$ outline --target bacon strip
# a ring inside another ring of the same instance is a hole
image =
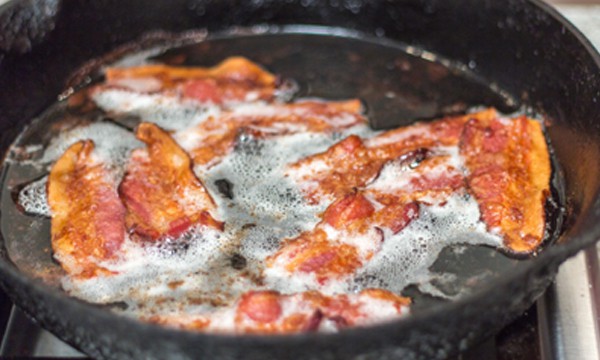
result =
[[[314,230],[306,232],[295,238],[284,241],[277,252],[267,259],[267,271],[272,268],[285,271],[290,274],[305,273],[314,274],[317,284],[323,284],[331,280],[349,276],[366,263],[378,251],[386,236],[397,234],[419,215],[419,202],[443,203],[448,196],[465,187],[464,173],[449,163],[450,156],[440,150],[417,149],[404,154],[381,165],[374,165],[379,172],[377,178],[363,187],[344,193],[362,175],[353,173],[351,166],[339,172],[348,172],[348,177],[322,180],[327,184],[340,185],[335,191],[337,198],[326,210],[323,215],[323,221],[316,226]],[[356,158],[347,159],[346,154],[357,154],[354,150],[364,148],[363,143],[358,137],[351,136],[335,145],[326,152],[337,159],[348,160],[348,164],[356,164]],[[334,228],[337,232],[329,231],[327,227]],[[361,154],[368,153],[369,149]]]
[[[339,142],[324,152],[310,156],[288,166],[287,175],[298,183],[309,201],[313,203],[339,198],[355,188],[364,186],[378,174],[385,162],[402,157],[414,157],[417,150],[442,146],[454,146],[458,144],[465,123],[472,118],[487,119],[495,117],[496,113],[492,108],[478,113],[443,119],[426,123],[421,123],[385,132],[373,138],[364,141],[357,136],[353,135]]]
[[[543,240],[545,225],[545,203],[548,196],[551,171],[548,150],[540,123],[524,117],[511,120],[503,119],[472,119],[466,125],[462,136],[460,149],[461,153],[466,159],[466,165],[470,173],[467,178],[468,186],[479,203],[482,219],[491,231],[498,231],[504,238],[505,245],[514,252],[530,252],[536,249]]]
[[[357,294],[343,294],[327,296],[315,291],[310,291],[288,295],[284,295],[274,291],[251,291],[243,294],[233,308],[221,310],[211,314],[196,316],[181,315],[155,316],[148,318],[148,321],[170,326],[192,330],[233,333],[258,333],[262,334],[279,333],[291,333],[315,331],[322,327],[339,329],[351,326],[362,326],[380,321],[398,318],[408,313],[409,299],[381,289],[366,289]],[[221,320],[231,317],[234,319],[233,323]]]
[[[267,258],[266,264],[268,269],[279,269],[291,274],[313,274],[317,283],[322,285],[332,280],[343,278],[353,274],[378,252],[384,239],[382,228],[389,229],[394,234],[399,232],[418,216],[419,211],[417,202],[404,203],[399,199],[394,203],[376,210],[371,202],[365,198],[364,193],[358,192],[339,199],[328,207],[323,216],[323,221],[312,230],[303,233],[298,237],[284,241],[276,253]],[[328,232],[328,227],[336,230]]]
[[[322,227],[317,227],[316,229],[306,232],[295,238],[284,241],[279,250],[274,254],[267,258],[266,265],[268,269],[280,269],[290,274],[313,274],[317,283],[322,285],[332,280],[342,278],[352,274],[363,265],[366,255],[359,252],[357,246],[334,241],[328,238]],[[374,253],[381,243],[381,238],[380,234],[375,234],[376,240],[372,239],[364,246],[369,248],[368,254]]]
[[[102,163],[96,160],[93,155],[94,145],[91,140],[77,142],[69,147],[51,169],[48,182],[48,201],[52,212],[51,233],[51,241],[55,257],[60,261],[61,265],[69,274],[84,278],[111,273],[97,263],[116,257],[124,240],[125,232],[125,210],[117,194],[115,183]]]
[[[176,137],[179,142],[187,144],[186,149],[192,156],[195,164],[204,165],[213,165],[233,149],[238,136],[249,133],[256,137],[267,137],[304,132],[331,132],[368,122],[361,114],[362,106],[359,100],[353,100],[334,102],[305,101],[289,104],[261,104],[244,107],[225,112],[220,116],[210,118],[192,129],[188,129],[179,133]]]
[[[211,213],[215,211],[216,205],[202,183],[194,174],[191,168],[191,162],[189,157],[164,130],[151,123],[142,123],[137,127],[136,136],[147,145],[147,149],[138,149],[133,152],[129,161],[124,179],[119,188],[119,192],[127,209],[126,224],[131,233],[144,240],[155,240],[167,236],[176,237],[195,224],[201,224],[217,229],[222,229],[223,224],[215,219]]]
[[[276,87],[276,77],[263,69],[256,64],[243,57],[230,57],[214,67],[207,68],[197,67],[176,67],[164,65],[148,65],[125,68],[110,68],[106,70],[106,85],[128,88],[135,90],[140,90],[146,88],[148,92],[165,91],[174,89],[184,97],[194,99],[203,102],[210,102],[218,104],[229,101],[240,101],[250,97],[254,100],[269,100],[273,98]]]
[[[366,325],[375,321],[389,320],[407,313],[407,307],[411,300],[381,289],[368,289],[356,294],[347,295],[343,294],[328,296],[312,291],[289,295],[282,295],[273,291],[255,291],[244,294],[238,304],[236,311],[235,322],[236,330],[247,333],[286,333],[304,331],[315,331],[324,325],[339,329],[344,327]]]

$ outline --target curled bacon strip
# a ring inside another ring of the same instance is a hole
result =
[[[504,238],[505,245],[514,252],[531,252],[539,246],[543,239],[545,227],[545,203],[549,193],[551,169],[547,146],[540,123],[525,117],[520,117],[512,120],[502,119],[483,119],[473,118],[466,125],[462,136],[460,149],[470,173],[467,178],[468,186],[480,205],[483,220],[489,229],[498,231]]]
[[[380,228],[388,228],[394,234],[400,231],[419,215],[419,210],[416,202],[404,203],[399,199],[393,204],[376,210],[371,202],[365,197],[363,192],[358,192],[346,196],[336,201],[327,208],[323,215],[323,221],[316,226],[314,230],[306,232],[295,238],[284,241],[277,252],[267,259],[267,268],[281,268],[291,274],[300,273],[313,274],[318,284],[324,284],[331,280],[342,278],[352,274],[373,256],[380,248],[383,238],[383,232]],[[330,231],[326,231],[328,226],[339,232],[335,238],[331,238]],[[360,243],[346,242],[346,238],[352,239],[358,237]]]
[[[93,158],[94,143],[88,140],[78,142],[69,147],[51,169],[48,182],[48,201],[52,211],[51,234],[53,251],[63,268],[70,274],[85,278],[101,274],[111,273],[97,263],[111,259],[117,255],[125,237],[125,210],[117,194],[116,183],[101,162]]]
[[[164,65],[149,65],[126,68],[109,68],[106,72],[106,85],[128,88],[135,90],[146,90],[150,92],[165,91],[175,89],[184,97],[194,99],[203,102],[210,102],[218,104],[229,101],[239,101],[244,100],[249,96],[254,100],[270,100],[274,95],[276,87],[276,76],[264,70],[256,64],[243,57],[230,57],[214,67],[207,68],[197,67],[176,67]]]
[[[192,172],[190,158],[165,131],[150,123],[142,123],[137,127],[136,136],[147,145],[147,149],[138,149],[133,152],[127,166],[127,172],[119,188],[119,192],[127,209],[126,223],[131,232],[140,238],[146,240],[154,240],[167,236],[176,237],[187,230],[191,225],[200,224],[221,230],[223,225],[210,214],[216,209],[216,205],[202,183]]]

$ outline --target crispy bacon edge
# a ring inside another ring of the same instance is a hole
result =
[[[112,273],[97,263],[117,256],[125,237],[125,210],[117,194],[116,185],[111,182],[110,175],[101,163],[93,163],[92,154],[95,144],[88,139],[71,145],[55,163],[51,169],[47,185],[48,201],[52,212],[51,227],[51,243],[55,256],[65,271],[75,277],[88,278],[98,275],[108,275]]]
[[[545,231],[545,205],[550,192],[551,165],[548,148],[541,123],[535,120],[522,116],[515,119],[472,119],[466,124],[461,141],[460,150],[466,160],[466,165],[470,173],[467,177],[468,188],[479,204],[482,219],[490,230],[499,232],[503,237],[505,247],[516,253],[530,253],[536,250],[543,242]]]

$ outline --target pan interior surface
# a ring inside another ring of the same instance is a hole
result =
[[[385,129],[409,124],[417,120],[426,120],[450,114],[458,114],[477,107],[495,107],[506,113],[524,111],[522,105],[507,92],[473,73],[470,64],[455,63],[422,50],[382,38],[365,36],[354,32],[323,27],[294,27],[245,29],[211,35],[201,41],[174,48],[160,47],[144,52],[144,56],[126,55],[125,60],[130,62],[142,58],[172,65],[211,66],[230,56],[244,56],[286,79],[293,79],[298,85],[297,98],[349,99],[358,98],[364,103],[372,128]],[[66,128],[92,121],[106,121],[105,114],[96,110],[89,112],[76,111],[67,106],[68,99],[55,104],[28,126],[14,144],[3,166],[2,207],[1,229],[9,256],[20,270],[32,277],[42,279],[51,286],[59,287],[63,271],[53,260],[49,237],[50,223],[48,218],[24,214],[16,204],[17,195],[23,186],[46,176],[49,163],[42,166],[37,162],[51,139]],[[465,245],[459,243],[443,250],[429,270],[432,276],[426,284],[416,284],[405,289],[403,295],[413,297],[412,311],[416,313],[431,306],[469,294],[527,261],[509,256],[489,247]],[[550,244],[560,229],[560,221],[553,212],[549,220],[554,228],[548,231],[546,242]],[[560,198],[560,184],[554,179],[555,198]],[[102,75],[98,72],[89,75],[98,80]]]

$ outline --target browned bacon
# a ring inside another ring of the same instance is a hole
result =
[[[411,300],[381,289],[366,289],[357,294],[343,294],[327,296],[315,291],[310,291],[288,295],[284,295],[274,291],[250,291],[242,295],[232,309],[225,309],[210,314],[194,316],[186,315],[154,316],[147,319],[148,321],[165,325],[192,330],[234,333],[256,333],[260,334],[281,333],[291,333],[315,331],[324,326],[330,329],[338,329],[350,326],[356,326],[367,325],[375,321],[391,320],[406,314]],[[224,319],[233,317],[233,323]]]
[[[125,234],[125,210],[117,194],[116,183],[102,162],[93,158],[94,143],[88,140],[78,142],[69,147],[51,169],[48,182],[48,200],[52,213],[51,231],[52,245],[55,256],[68,273],[80,277],[90,277],[101,274],[111,274],[98,263],[118,256]]]
[[[137,138],[146,143],[147,148],[134,150],[127,166],[127,171],[123,181],[120,186],[119,191],[127,210],[126,220],[127,226],[131,233],[144,240],[155,240],[167,236],[176,237],[184,232],[193,225],[200,224],[221,230],[223,224],[215,219],[211,213],[215,210],[216,205],[202,183],[193,173],[189,156],[182,150],[166,132],[155,125],[150,123],[143,123],[138,126],[136,133]]]
[[[483,119],[473,118],[466,124],[461,141],[461,153],[466,159],[466,165],[470,173],[467,179],[469,188],[478,201],[483,220],[491,231],[496,231],[503,236],[505,245],[514,252],[530,252],[536,249],[543,240],[545,225],[545,203],[549,193],[551,169],[547,147],[540,123],[522,116],[516,119]]]
[[[277,252],[266,260],[267,267],[280,268],[291,274],[313,274],[317,283],[321,284],[350,275],[363,265],[365,255],[360,253],[354,245],[333,241],[327,237],[327,233],[318,226],[316,229],[306,232],[295,238],[286,240]],[[382,239],[378,236],[375,243],[369,243],[370,247],[378,248]]]
[[[362,188],[354,189],[339,197],[329,205],[323,215],[323,221],[316,226],[314,230],[305,232],[296,238],[284,241],[277,252],[267,259],[267,267],[282,268],[291,275],[295,273],[312,273],[319,284],[351,275],[380,250],[381,242],[385,241],[385,237],[397,234],[419,215],[419,203],[437,202],[442,203],[452,194],[465,187],[464,175],[461,171],[448,163],[449,155],[419,149],[412,151],[382,165],[377,178]],[[344,144],[358,138],[351,137],[333,146],[334,152],[341,148],[341,153],[346,148],[355,148]],[[337,238],[330,238],[326,225],[339,231]],[[359,239],[360,244],[345,241],[345,239]],[[394,169],[387,173],[389,167]]]
[[[193,137],[195,144],[188,150],[192,155],[195,164],[205,165],[214,164],[233,149],[236,139],[240,134],[249,133],[260,138],[304,132],[329,132],[340,130],[366,122],[365,118],[360,114],[362,106],[359,100],[350,100],[337,102],[305,101],[288,104],[279,103],[254,105],[254,109],[241,109],[225,112],[221,115],[208,119],[192,129],[187,130],[179,136],[183,139]]]
[[[317,283],[322,284],[351,275],[368,261],[379,250],[384,239],[382,228],[387,228],[394,234],[400,231],[419,215],[417,202],[404,203],[400,199],[377,210],[370,201],[365,198],[364,193],[359,192],[345,196],[331,204],[323,214],[323,221],[312,230],[303,233],[298,237],[284,241],[277,252],[268,258],[266,263],[268,268],[281,268],[291,275],[300,273],[313,274]],[[330,238],[326,229],[328,225],[341,233],[335,238]],[[358,238],[361,244],[346,242],[346,238]]]
[[[347,138],[334,145],[324,152],[304,158],[288,167],[288,174],[300,185],[309,201],[315,203],[325,200],[339,198],[355,188],[364,186],[378,174],[384,164],[391,160],[414,157],[419,150],[443,146],[454,146],[458,144],[465,123],[472,118],[488,119],[496,116],[496,112],[492,109],[473,114],[448,118],[426,123],[421,123],[385,132],[371,139],[363,140],[354,135]]]
[[[374,312],[373,306],[378,307],[378,311],[384,310],[390,318],[398,317],[406,313],[411,300],[380,289],[368,289],[356,294],[348,295],[344,294],[327,296],[315,291],[286,295],[282,295],[273,291],[255,291],[244,294],[239,302],[236,310],[235,325],[238,331],[256,333],[286,333],[304,331],[315,331],[324,323],[329,323],[331,327],[340,328],[351,326],[368,324],[378,317]]]
[[[249,60],[242,57],[232,57],[211,68],[195,67],[178,67],[163,65],[148,65],[125,68],[109,68],[106,72],[106,85],[110,87],[121,87],[136,90],[147,90],[144,92],[165,92],[204,102],[211,102],[217,104],[232,101],[240,101],[245,100],[249,97],[253,100],[269,100],[273,98],[276,88],[276,77]]]

